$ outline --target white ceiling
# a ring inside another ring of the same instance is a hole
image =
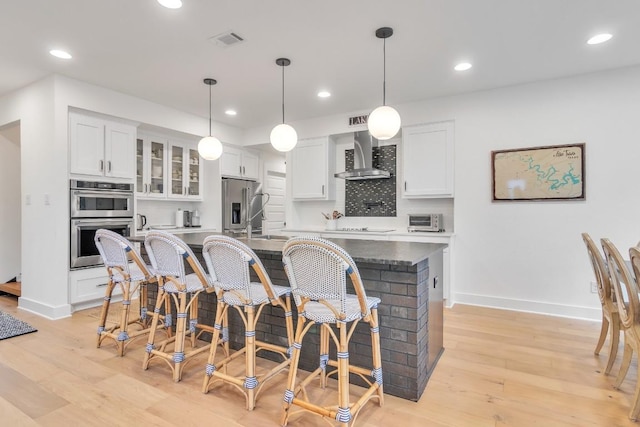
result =
[[[640,64],[640,0],[375,0],[183,0],[183,9],[169,11],[153,0],[0,0],[0,96],[55,72],[208,118],[208,87],[201,82],[206,76],[219,80],[213,88],[213,120],[244,128],[274,124],[281,120],[281,71],[274,59],[285,56],[293,62],[285,71],[287,122],[313,117],[357,111],[368,111],[382,103],[382,42],[373,35],[380,26],[392,26],[395,34],[387,41],[387,103],[392,105],[430,98]],[[231,47],[220,47],[207,39],[229,29],[242,36],[247,41]],[[603,45],[587,46],[584,41],[598,32],[611,32],[615,37]],[[54,48],[67,49],[75,58],[64,62],[47,54]],[[464,59],[475,66],[466,73],[453,72],[453,66]],[[324,100],[315,96],[319,89],[329,89],[334,96]],[[231,107],[238,111],[237,117],[224,116],[224,110]]]

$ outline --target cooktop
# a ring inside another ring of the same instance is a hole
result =
[[[380,229],[365,227],[343,227],[336,230],[338,231],[353,232],[387,232],[396,231],[393,229]]]

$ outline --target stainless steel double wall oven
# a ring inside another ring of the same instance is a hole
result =
[[[124,236],[130,236],[134,226],[133,211],[133,184],[121,183],[70,180],[70,268],[75,269],[101,265],[102,261],[94,242],[95,232],[99,229],[107,229]]]

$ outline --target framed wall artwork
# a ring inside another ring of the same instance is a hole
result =
[[[491,155],[492,163],[492,201],[537,201],[570,200],[585,200],[585,143],[576,144],[535,147],[517,149],[492,151]]]

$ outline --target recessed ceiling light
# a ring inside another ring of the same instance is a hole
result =
[[[327,98],[331,96],[331,93],[327,91],[322,91],[318,92],[317,96],[321,98]]]
[[[237,114],[237,112],[235,110],[229,109],[225,111],[225,114],[231,116],[236,116]]]
[[[603,33],[594,36],[590,38],[587,42],[587,44],[592,45],[603,43],[611,39],[612,35],[607,33]]]
[[[182,7],[182,1],[180,0],[158,0],[158,3],[167,8],[174,9],[178,9]]]
[[[65,59],[71,59],[72,57],[68,52],[61,50],[54,49],[49,51],[50,54],[58,58]]]
[[[472,64],[467,62],[463,62],[458,64],[453,68],[457,71],[465,71],[470,69],[471,67],[472,69]]]

